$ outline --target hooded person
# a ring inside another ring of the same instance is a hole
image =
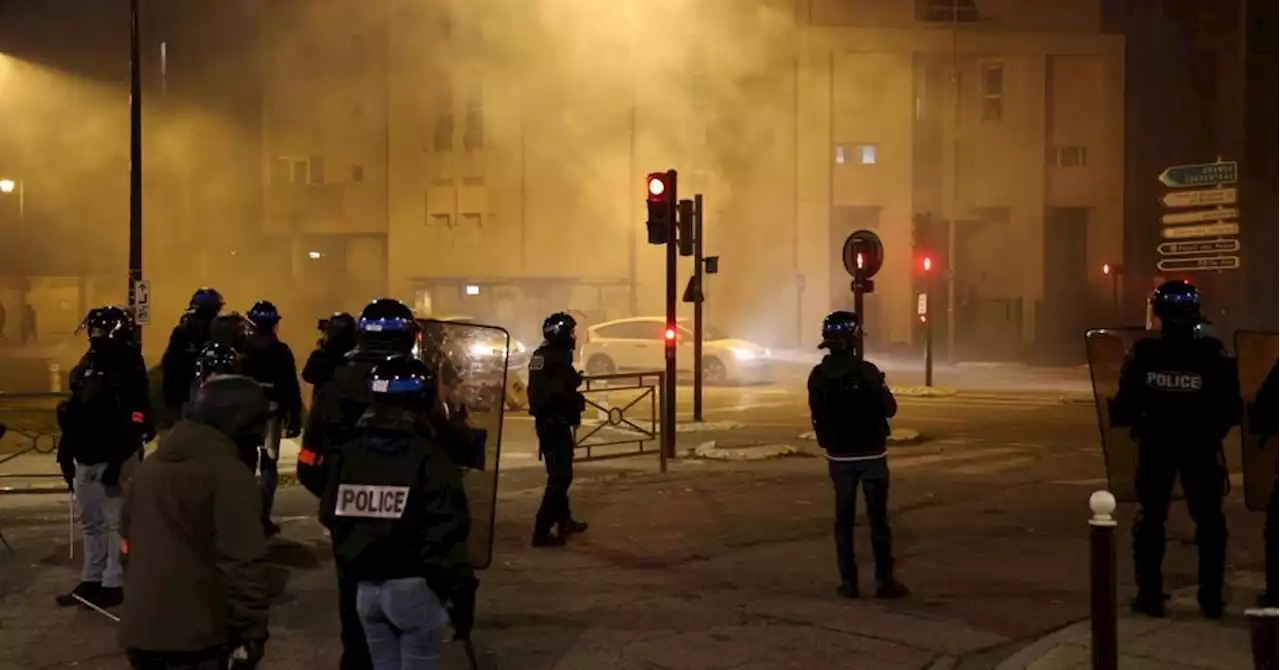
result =
[[[228,375],[212,379],[197,390],[189,415],[160,440],[156,453],[138,467],[126,495],[121,526],[122,550],[126,557],[126,603],[122,618],[121,641],[134,668],[225,668],[233,655],[238,659],[233,667],[252,668],[262,657],[267,639],[269,595],[266,564],[267,538],[260,522],[260,499],[252,469],[270,416],[267,398],[260,385],[248,377]]]
[[[908,589],[895,579],[891,531],[888,519],[889,472],[885,445],[890,432],[888,420],[896,414],[897,404],[880,369],[860,356],[857,347],[862,332],[859,315],[846,311],[835,311],[824,319],[820,347],[830,351],[811,372],[808,381],[808,398],[814,430],[820,446],[826,451],[829,472],[835,491],[835,543],[841,582],[837,593],[844,598],[856,598],[860,595],[853,543],[857,491],[861,484],[865,498],[875,566],[876,596],[880,598],[899,598],[908,594]]]

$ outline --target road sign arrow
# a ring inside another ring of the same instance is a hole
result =
[[[1236,256],[1210,256],[1206,257],[1168,258],[1159,261],[1157,266],[1160,271],[1176,272],[1181,271],[1202,271],[1231,270],[1240,268],[1240,258]]]
[[[1238,167],[1236,161],[1173,166],[1165,169],[1158,177],[1159,181],[1166,186],[1172,188],[1181,188],[1236,183],[1238,178]]]
[[[1179,208],[1214,205],[1228,205],[1237,203],[1238,193],[1237,188],[1216,188],[1181,191],[1175,191],[1163,194],[1160,199],[1163,206],[1170,208]]]
[[[1182,239],[1206,237],[1225,237],[1239,235],[1239,225],[1234,222],[1219,223],[1204,225],[1170,227],[1162,229],[1161,234],[1165,239]]]
[[[1208,209],[1183,212],[1177,212],[1166,214],[1161,217],[1162,224],[1169,225],[1185,224],[1203,222],[1215,222],[1239,218],[1239,211],[1235,209]]]
[[[1238,252],[1240,248],[1240,242],[1236,239],[1227,239],[1223,240],[1216,240],[1181,242],[1166,242],[1158,245],[1157,250],[1161,256],[1210,255]]]

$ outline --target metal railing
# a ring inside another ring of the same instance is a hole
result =
[[[636,456],[658,454],[662,473],[667,470],[667,457],[659,445],[663,431],[672,429],[662,425],[661,396],[665,374],[660,371],[642,371],[630,373],[613,373],[583,377],[583,385],[580,390],[584,395],[587,412],[595,410],[598,417],[596,424],[579,426],[575,435],[575,449],[584,449],[586,453],[578,461],[597,461]],[[620,406],[612,406],[607,394],[638,390],[636,395]],[[599,454],[592,451],[601,447],[633,445],[635,450]],[[635,417],[635,411],[642,412],[647,405],[648,416]],[[647,444],[659,443],[657,449],[646,448]],[[621,433],[617,437],[604,432]]]
[[[28,440],[29,444],[13,453],[0,455],[0,466],[28,454],[52,454],[56,451],[59,434],[56,417],[56,405],[70,396],[65,393],[58,392],[36,393],[14,393],[0,392],[0,422],[7,426],[7,436],[19,435]],[[30,477],[35,478],[59,477],[55,470],[48,473],[30,473],[0,474],[0,478]]]

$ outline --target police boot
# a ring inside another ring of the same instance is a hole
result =
[[[860,595],[859,587],[856,581],[842,581],[836,592],[840,597],[848,599],[857,599]]]
[[[908,596],[910,592],[908,588],[893,577],[879,583],[876,592],[876,597],[882,599],[896,599]]]
[[[58,595],[55,602],[62,607],[67,607],[79,605],[81,598],[92,602],[97,596],[102,589],[101,582],[96,582],[82,581],[69,593]]]
[[[1160,618],[1166,616],[1166,601],[1171,597],[1167,594],[1161,593],[1139,593],[1137,597],[1132,601],[1130,606],[1132,612],[1145,615],[1154,618]]]
[[[1207,618],[1216,620],[1221,619],[1224,615],[1224,604],[1221,596],[1198,596],[1198,603],[1203,614]]]
[[[558,524],[558,534],[563,537],[567,537],[573,534],[580,534],[585,532],[589,528],[589,524],[571,518]]]

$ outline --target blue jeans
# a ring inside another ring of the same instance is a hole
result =
[[[443,634],[449,616],[443,605],[423,578],[403,578],[377,582],[360,582],[357,591],[357,607],[375,670],[434,670],[438,667]]]
[[[122,587],[123,572],[120,560],[120,520],[123,500],[121,486],[106,487],[101,482],[102,475],[107,467],[106,463],[88,465],[77,462],[75,468],[75,495],[77,519],[82,529],[84,554],[81,580],[87,582],[100,582],[103,587]],[[130,458],[124,465],[120,477],[122,484],[135,460]]]
[[[829,473],[835,492],[835,514],[834,531],[838,566],[842,581],[857,583],[857,568],[854,557],[854,531],[858,488],[861,483],[867,507],[866,513],[870,532],[877,584],[883,584],[892,580],[894,575],[894,561],[892,553],[892,536],[887,515],[889,482],[889,472],[886,458],[846,461],[829,460]]]

